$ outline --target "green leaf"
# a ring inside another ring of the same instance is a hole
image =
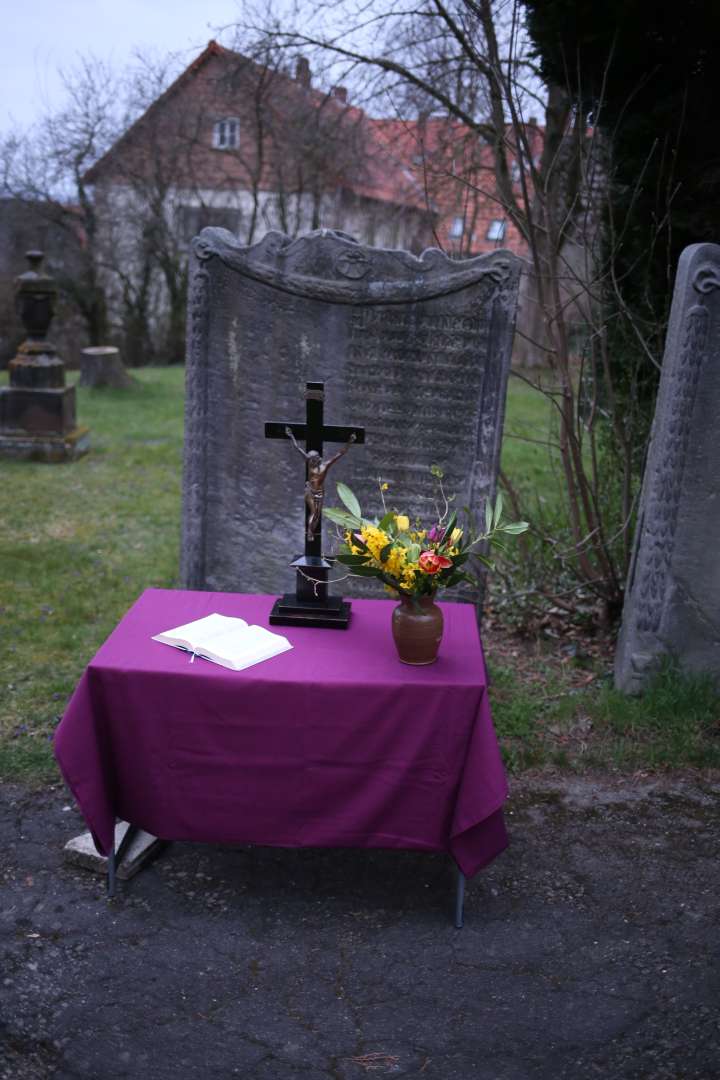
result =
[[[456,526],[457,518],[457,512],[453,511],[446,526],[444,526],[444,533],[442,546],[450,543],[450,535]]]
[[[529,523],[524,521],[512,523],[503,526],[502,531],[512,535],[518,535],[526,531],[529,527]]]
[[[438,465],[434,464],[430,466],[430,471],[433,476],[438,479],[442,479],[444,476],[444,472]]]
[[[503,507],[503,496],[501,491],[498,491],[495,506],[494,513],[493,526],[497,527],[501,519]]]
[[[492,506],[488,497],[485,503],[485,532],[488,533],[492,530],[493,514]]]
[[[352,515],[356,517],[360,520],[362,516],[360,505],[356,497],[350,488],[342,482],[338,482],[336,486],[338,496],[342,502]]]
[[[354,567],[366,565],[368,558],[368,554],[339,553],[336,557],[338,561],[347,566]]]
[[[387,544],[381,549],[379,557],[379,562],[385,562],[388,558],[393,546],[393,541]]]
[[[371,567],[366,565],[362,566],[359,565],[352,568],[351,573],[354,575],[368,577],[373,577],[377,578],[382,576],[378,568]]]
[[[394,525],[396,516],[394,511],[390,510],[379,520],[377,527],[381,530],[386,532],[389,531],[390,527]]]
[[[362,523],[360,518],[350,514],[338,508],[329,508],[323,510],[324,516],[333,522],[342,526],[347,529],[354,531],[360,528]]]

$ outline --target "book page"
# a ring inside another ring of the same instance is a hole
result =
[[[208,641],[206,648],[198,647],[198,654],[235,670],[241,670],[292,648],[287,639],[262,627],[254,625],[248,627],[241,633],[234,631],[221,634]]]
[[[168,644],[179,645],[192,649],[199,649],[203,642],[207,642],[219,635],[228,633],[231,629],[236,633],[247,629],[248,625],[245,620],[214,613],[205,617],[153,636],[153,640]]]

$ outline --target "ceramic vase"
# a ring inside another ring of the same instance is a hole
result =
[[[433,597],[423,597],[415,599],[410,597],[403,597],[392,613],[392,632],[400,661],[410,665],[428,665],[436,660],[443,633],[443,617],[441,609],[435,604]]]

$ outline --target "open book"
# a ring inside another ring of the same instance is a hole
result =
[[[284,637],[260,626],[248,624],[245,620],[214,613],[200,619],[153,636],[153,640],[193,653],[192,661],[197,656],[237,671],[242,670],[292,648],[290,642]]]

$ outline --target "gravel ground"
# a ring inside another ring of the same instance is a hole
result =
[[[718,945],[720,779],[686,776],[667,779],[528,779],[517,785],[508,807],[512,847],[468,886],[465,929],[451,926],[453,875],[447,858],[407,853],[270,849],[174,844],[108,902],[100,877],[63,864],[62,845],[84,827],[62,786],[39,793],[16,786],[0,786],[0,1080],[216,1080],[372,1080],[386,1075],[441,1080],[578,1080],[595,1077],[688,1080],[720,1077],[720,971]]]

